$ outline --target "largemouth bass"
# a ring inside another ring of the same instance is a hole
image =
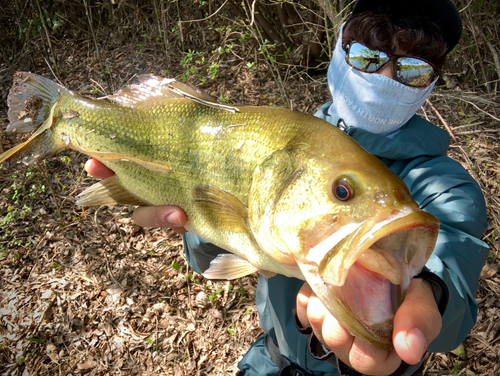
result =
[[[392,348],[393,318],[412,277],[420,272],[433,250],[439,226],[438,220],[418,207],[401,179],[344,133],[327,122],[309,115],[274,107],[237,107],[221,105],[197,89],[170,79],[148,76],[108,98],[111,102],[86,98],[38,75],[17,72],[9,97],[9,131],[18,131],[25,125],[38,126],[29,139],[0,155],[0,163],[11,157],[30,165],[67,147],[98,159],[117,174],[92,186],[79,195],[77,205],[177,205],[187,213],[188,221],[185,228],[233,254],[219,256],[205,273],[208,278],[233,279],[258,271],[266,275],[277,273],[307,281],[330,312],[353,334],[381,348]]]

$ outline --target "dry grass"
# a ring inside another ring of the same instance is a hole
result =
[[[95,181],[81,170],[86,157],[69,152],[27,169],[12,171],[5,164],[0,174],[0,373],[6,375],[124,374],[129,375],[235,375],[237,362],[260,332],[254,300],[256,277],[252,276],[233,282],[210,282],[188,269],[180,238],[167,229],[141,229],[130,220],[131,207],[76,208],[74,196]],[[77,1],[40,4],[43,16],[51,20],[47,30],[41,25],[36,1],[23,3],[13,2],[0,17],[0,22],[8,26],[0,44],[0,121],[6,126],[6,98],[15,70],[29,70],[52,78],[56,74],[66,87],[96,97],[118,89],[138,74],[145,73],[182,77],[204,88],[210,95],[230,103],[288,106],[311,114],[329,98],[324,75],[311,77],[301,65],[305,55],[303,39],[291,47],[283,64],[283,51],[267,49],[278,61],[266,61],[254,28],[245,27],[236,19],[241,13],[231,1],[217,14],[204,21],[178,24],[178,20],[201,19],[217,10],[223,1],[193,2],[188,10],[175,7],[178,3],[155,1],[144,5],[124,0],[117,5]],[[422,109],[422,114],[454,135],[449,155],[466,167],[482,188],[488,204],[489,228],[484,238],[491,247],[491,255],[481,277],[477,299],[479,306],[478,323],[461,348],[453,353],[431,355],[426,365],[426,374],[500,375],[500,331],[498,253],[500,206],[500,147],[499,140],[500,108],[497,96],[500,79],[499,53],[499,11],[494,0],[460,4],[466,31],[446,70],[448,83],[442,83]],[[93,18],[89,21],[84,10],[87,5]],[[59,19],[66,23],[60,27],[54,27]],[[3,148],[9,147],[9,142],[3,139]]]

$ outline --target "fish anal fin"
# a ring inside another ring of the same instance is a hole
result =
[[[114,176],[110,177],[91,186],[78,195],[77,205],[82,206],[111,205],[135,205],[146,206],[151,204],[126,190],[119,181],[115,174]]]
[[[258,271],[259,269],[246,260],[243,259],[233,254],[219,254],[215,259],[211,261],[210,266],[203,274],[204,277],[210,279],[217,279],[230,280],[240,278]]]
[[[248,232],[247,217],[248,210],[246,206],[235,196],[228,192],[216,187],[205,185],[196,187],[193,193],[195,205],[202,213],[206,221],[210,223],[213,227],[217,228],[223,231],[228,231],[237,233]]]

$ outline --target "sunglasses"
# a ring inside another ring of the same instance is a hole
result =
[[[346,56],[346,62],[353,68],[359,71],[367,73],[374,73],[378,71],[391,60],[393,63],[393,70],[394,78],[399,82],[407,86],[419,88],[425,87],[431,84],[434,79],[438,76],[437,71],[431,63],[419,58],[404,56],[390,56],[386,53],[381,51],[372,50],[358,42],[353,42],[345,46]]]

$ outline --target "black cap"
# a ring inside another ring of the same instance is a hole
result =
[[[390,19],[394,19],[401,15],[416,15],[425,17],[434,22],[439,26],[443,37],[448,46],[448,53],[457,45],[462,33],[462,21],[458,10],[454,3],[450,0],[420,0],[411,2],[403,0],[358,0],[353,10],[352,15],[354,15],[365,12],[372,12],[386,14]]]

